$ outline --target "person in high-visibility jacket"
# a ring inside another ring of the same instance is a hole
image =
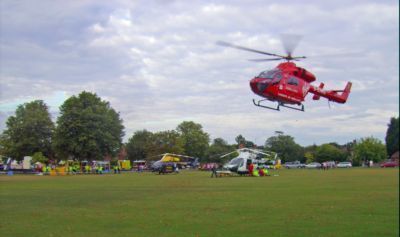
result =
[[[42,167],[42,171],[43,175],[45,175],[47,171],[47,169],[46,165],[43,165]]]
[[[99,174],[102,174],[103,172],[103,167],[101,166],[99,166]]]
[[[90,167],[87,163],[87,165],[85,165],[85,173],[88,174],[90,173]]]
[[[68,172],[69,174],[73,174],[74,172],[73,171],[73,167],[72,166],[68,166]]]
[[[79,169],[77,165],[73,165],[72,168],[73,173],[76,174],[77,173]]]
[[[51,169],[50,165],[46,167],[46,173],[49,174],[50,174]]]
[[[269,172],[270,171],[266,168],[263,169],[265,176],[270,176]]]
[[[259,177],[259,174],[258,169],[254,169],[252,175],[256,177]]]

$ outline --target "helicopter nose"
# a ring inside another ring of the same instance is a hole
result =
[[[262,79],[258,78],[255,78],[250,81],[250,86],[253,92],[257,94],[263,93],[267,87],[268,87],[269,83]]]

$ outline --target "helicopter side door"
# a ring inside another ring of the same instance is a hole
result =
[[[300,103],[305,100],[304,99],[302,90],[304,82],[298,78],[292,75],[289,75],[286,80],[284,84],[284,89],[290,101],[296,103]]]

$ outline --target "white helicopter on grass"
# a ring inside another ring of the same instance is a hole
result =
[[[223,166],[223,170],[216,172],[225,173],[233,172],[240,175],[249,174],[249,165],[253,163],[256,168],[259,165],[268,166],[268,168],[276,164],[277,159],[277,155],[275,152],[263,151],[256,149],[242,148],[226,154],[219,157],[223,158],[232,154],[236,152],[238,156],[232,159],[227,163]]]

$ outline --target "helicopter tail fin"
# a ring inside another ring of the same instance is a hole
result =
[[[314,94],[312,98],[314,100],[319,100],[320,99],[320,95]],[[325,84],[321,82],[318,88],[321,89],[323,89],[324,85]]]
[[[351,90],[352,84],[351,82],[348,82],[345,88],[340,97],[341,97],[341,98],[344,102],[342,103],[345,103],[346,102]]]

